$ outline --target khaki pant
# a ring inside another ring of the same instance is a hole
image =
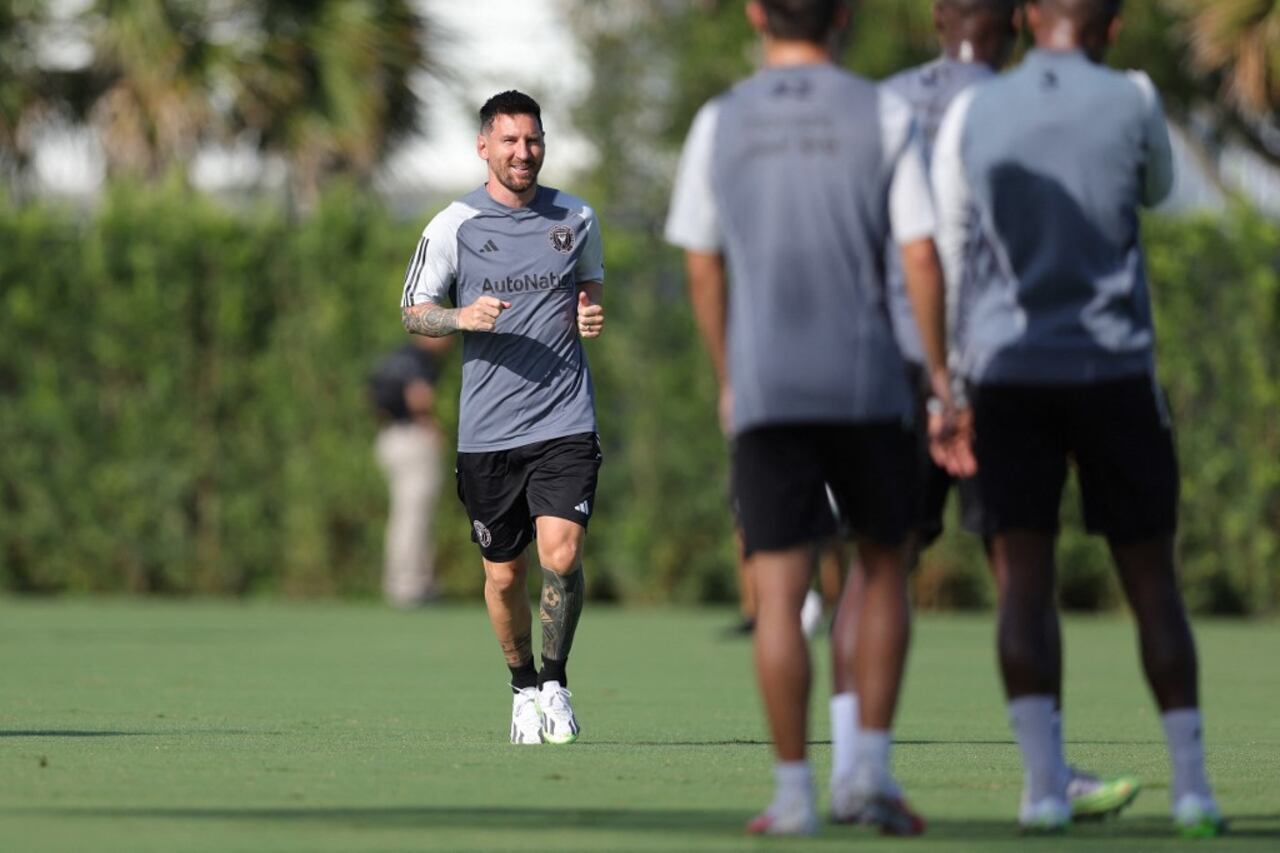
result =
[[[434,597],[434,554],[431,527],[442,481],[440,458],[442,438],[440,431],[417,424],[396,422],[381,428],[376,441],[376,457],[388,481],[390,492],[390,501],[385,541],[383,591],[388,602],[398,606],[411,606]]]

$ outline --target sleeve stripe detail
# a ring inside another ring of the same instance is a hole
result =
[[[428,240],[425,236],[420,239],[416,250],[407,270],[402,295],[402,307],[408,307],[412,305],[411,294],[425,261]]]

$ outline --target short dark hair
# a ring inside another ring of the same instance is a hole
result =
[[[816,43],[823,43],[834,25],[838,11],[845,5],[845,0],[759,0],[766,17],[766,30],[772,36],[779,39],[805,41]]]
[[[491,129],[496,115],[531,115],[536,119],[540,129],[542,126],[540,106],[532,97],[516,90],[509,90],[496,94],[488,99],[480,109],[479,113],[481,132],[487,132]]]

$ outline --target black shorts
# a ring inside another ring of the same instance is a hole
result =
[[[1152,378],[1144,376],[1084,385],[1058,386],[997,385],[978,386],[971,390],[981,512],[973,531],[989,536],[1017,528],[1057,533],[1061,494],[1070,461],[1077,467],[1086,529],[1122,543],[1172,534],[1175,530],[1179,483],[1174,443],[1167,407]]]
[[[458,453],[456,472],[458,494],[472,523],[472,541],[477,543],[484,558],[492,562],[507,562],[521,555],[535,535],[535,520],[539,515],[564,518],[587,528],[594,505],[598,473],[602,458],[598,437],[593,433],[584,433],[535,443],[503,451]]]
[[[898,422],[783,425],[757,428],[737,435],[733,448],[733,485],[742,528],[745,553],[785,550],[832,536],[838,529],[823,485],[830,485],[843,520],[851,532],[887,545],[901,544],[911,527],[914,501],[915,432]]]

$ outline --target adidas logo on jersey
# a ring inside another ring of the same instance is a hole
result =
[[[584,515],[590,516],[590,500],[584,500],[575,507],[575,510]]]
[[[479,251],[482,253],[490,253],[499,251],[499,247],[490,238]]]

